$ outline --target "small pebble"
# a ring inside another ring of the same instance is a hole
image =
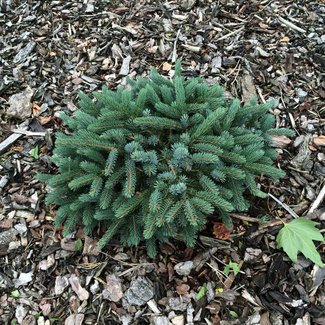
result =
[[[18,224],[17,224],[13,227],[20,233],[18,234],[22,235],[26,234],[27,230],[27,228],[24,224],[20,223]]]
[[[9,180],[8,176],[4,175],[6,176],[2,176],[0,180],[0,189],[3,188],[8,184]]]
[[[191,261],[187,261],[185,262],[181,262],[175,265],[174,270],[175,270],[177,274],[181,275],[185,275],[185,276],[189,275],[194,266],[194,263]]]

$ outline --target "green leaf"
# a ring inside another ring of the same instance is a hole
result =
[[[278,247],[283,249],[289,257],[294,263],[297,262],[297,255],[299,251],[307,258],[308,258],[316,264],[323,268],[324,265],[319,254],[312,240],[321,241],[325,240],[319,230],[315,227],[317,223],[302,217],[299,218],[295,219],[288,223],[285,223],[283,227],[278,234],[276,240]]]
[[[229,310],[229,315],[233,318],[238,318],[239,316],[235,311],[231,310]]]
[[[207,292],[207,287],[205,283],[200,289],[195,298],[196,301],[199,301],[201,299],[205,296]]]
[[[39,157],[39,148],[40,147],[36,146],[30,151],[31,156],[35,159],[37,160]]]
[[[19,290],[15,290],[11,291],[10,295],[14,298],[19,298],[20,297],[20,293]]]
[[[76,251],[80,251],[82,249],[83,245],[83,243],[81,239],[78,239],[75,243],[75,249]]]
[[[238,274],[240,270],[239,267],[238,263],[230,261],[226,266],[225,264],[225,267],[223,271],[226,276],[228,276],[231,270],[233,271],[235,277]]]

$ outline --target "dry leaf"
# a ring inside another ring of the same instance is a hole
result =
[[[289,145],[292,141],[292,140],[285,136],[273,136],[272,139],[273,141],[273,145],[278,148],[283,148]]]
[[[182,285],[178,285],[176,288],[177,293],[180,295],[185,295],[189,293],[190,287],[189,285],[185,284],[180,284]]]
[[[0,228],[5,229],[7,229],[12,228],[13,224],[13,223],[12,219],[3,219],[5,220],[1,220],[0,223]]]
[[[317,146],[325,146],[325,136],[323,135],[316,137],[313,139],[313,143]]]
[[[269,26],[266,24],[262,22],[260,22],[259,25],[259,27],[263,29],[267,29]]]
[[[280,42],[287,43],[288,43],[290,39],[288,38],[290,37],[285,36],[287,37],[282,37],[284,38],[280,39]]]
[[[63,293],[66,288],[68,287],[69,283],[68,277],[66,276],[57,276],[55,282],[55,287],[54,289],[55,295],[59,295]]]
[[[102,294],[103,294],[103,298],[114,302],[118,302],[123,296],[122,286],[121,281],[116,275],[112,274],[106,277],[106,284]]]
[[[51,116],[40,116],[38,119],[38,120],[41,125],[44,125],[48,123],[52,120],[53,117]]]
[[[223,223],[218,222],[214,222],[213,225],[213,235],[217,238],[223,240],[228,240],[230,237],[230,233],[232,232],[233,228],[232,228],[228,230]]]
[[[183,47],[187,50],[191,52],[198,53],[201,51],[201,47],[197,46],[193,46],[188,44],[182,44],[182,48]]]
[[[67,238],[63,238],[60,243],[62,249],[68,251],[73,251],[71,252],[78,251],[80,249],[78,244],[80,240],[74,240]]]
[[[172,65],[170,63],[166,62],[164,62],[162,68],[163,71],[170,71],[172,67]]]
[[[78,297],[81,301],[86,300],[89,298],[89,294],[87,290],[81,287],[80,283],[80,279],[74,274],[73,273],[69,279],[69,282],[71,286],[73,291],[78,295]]]
[[[83,323],[84,318],[84,314],[75,314],[68,316],[66,319],[64,324],[67,325],[82,325]]]
[[[40,106],[35,103],[33,103],[32,108],[32,115],[35,116],[39,113],[41,109]]]
[[[85,240],[83,250],[83,255],[99,256],[100,250],[97,245],[97,241],[87,236],[85,236]]]
[[[44,316],[48,316],[50,314],[51,310],[51,304],[47,303],[43,303],[42,305],[42,302],[39,306],[42,311],[42,313]]]

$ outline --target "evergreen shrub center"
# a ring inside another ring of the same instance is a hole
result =
[[[249,205],[243,195],[246,190],[255,196],[266,197],[256,185],[256,176],[264,175],[276,180],[285,173],[272,165],[277,153],[272,147],[272,135],[291,135],[291,130],[274,128],[275,120],[273,115],[267,112],[274,106],[272,102],[258,104],[255,100],[243,107],[238,99],[225,99],[222,88],[217,84],[210,86],[200,78],[185,79],[181,76],[180,63],[176,63],[174,78],[170,80],[158,74],[156,70],[152,71],[149,78],[130,79],[128,88],[119,87],[116,91],[105,88],[93,94],[93,99],[80,93],[80,109],[72,116],[61,115],[69,131],[57,134],[52,160],[58,167],[57,175],[38,175],[39,180],[46,181],[50,189],[45,200],[47,204],[55,204],[58,208],[55,221],[56,226],[63,225],[65,235],[74,231],[78,225],[83,225],[86,233],[90,234],[98,226],[105,230],[99,242],[100,247],[104,247],[114,235],[118,235],[123,245],[138,245],[140,241],[145,240],[150,257],[156,255],[156,241],[164,242],[176,236],[183,239],[187,245],[193,246],[199,231],[203,230],[209,217],[220,218],[228,227],[231,223],[229,212],[246,210]]]

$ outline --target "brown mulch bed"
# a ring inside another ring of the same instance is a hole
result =
[[[78,91],[89,93],[106,85],[112,88],[125,84],[126,77],[146,76],[152,66],[167,76],[173,72],[175,59],[181,58],[184,76],[204,76],[210,83],[220,83],[227,91],[227,96],[236,96],[247,102],[253,95],[261,102],[274,98],[279,103],[273,112],[277,119],[277,125],[289,127],[296,131],[296,139],[279,138],[277,145],[279,156],[277,163],[288,175],[278,183],[263,182],[264,189],[297,212],[325,225],[325,207],[321,197],[325,173],[325,124],[324,37],[325,1],[277,1],[189,0],[164,2],[156,1],[112,1],[96,0],[74,1],[28,1],[2,0],[0,6],[0,324],[125,324],[181,325],[186,324],[325,324],[325,271],[301,256],[295,265],[276,247],[275,237],[280,228],[277,217],[292,218],[275,200],[252,200],[252,208],[247,214],[234,216],[235,227],[228,240],[217,239],[211,223],[201,235],[195,248],[188,248],[176,240],[160,246],[157,259],[148,259],[144,247],[124,248],[114,241],[101,252],[96,250],[96,232],[91,240],[80,230],[66,239],[61,238],[61,230],[53,227],[55,211],[44,207],[45,187],[34,178],[37,172],[56,172],[50,161],[55,131],[63,127],[59,112],[73,113],[78,107]],[[240,273],[224,275],[224,266],[231,261],[239,263]],[[325,251],[321,244],[318,251]]]

